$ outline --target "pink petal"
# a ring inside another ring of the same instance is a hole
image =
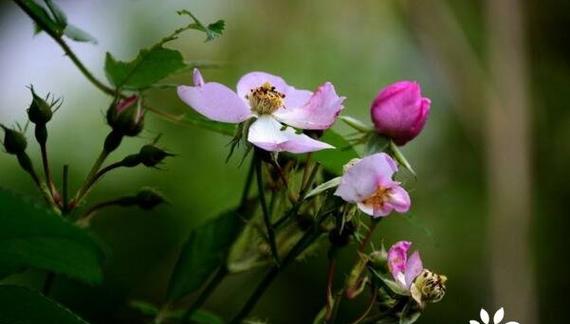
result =
[[[307,90],[300,90],[288,85],[282,78],[265,72],[252,72],[245,75],[238,81],[237,88],[237,93],[240,98],[246,102],[249,102],[246,98],[250,91],[261,86],[267,82],[276,87],[276,90],[285,95],[284,103],[285,107],[300,107],[308,102],[312,95],[312,92]]]
[[[204,84],[204,80],[200,72],[197,68],[194,68],[193,73],[193,82],[194,86],[201,86]]]
[[[379,184],[387,180],[391,180],[392,175],[398,170],[396,164],[390,156],[384,153],[378,153],[362,159],[346,171],[341,180],[341,183],[334,194],[339,196],[348,202],[361,202],[371,196],[378,188]],[[379,214],[375,216],[381,216]]]
[[[398,273],[406,273],[407,261],[407,253],[412,243],[408,241],[399,241],[390,248],[388,252],[388,266],[391,273],[394,279],[398,280]]]
[[[179,98],[199,113],[212,120],[229,123],[239,123],[249,118],[252,114],[248,106],[229,88],[221,84],[213,82],[209,82],[201,85],[193,87],[187,86],[179,86],[177,90]],[[200,82],[200,78],[195,77],[195,81]]]
[[[291,102],[286,102],[285,106],[274,113],[277,118],[284,123],[302,129],[328,129],[336,120],[338,115],[343,108],[342,104],[345,98],[337,95],[333,85],[329,81],[317,88],[317,89],[307,102],[302,103],[302,105],[291,105]]]
[[[390,189],[390,199],[385,205],[389,206],[390,210],[395,210],[399,213],[404,213],[408,211],[411,205],[411,201],[409,195],[406,190],[402,188],[398,183]]]
[[[276,152],[286,151],[292,153],[304,153],[318,151],[324,149],[335,148],[330,145],[313,139],[304,134],[296,134],[294,130],[290,128],[283,129],[284,126],[270,116],[261,116],[250,126],[248,136],[248,141],[258,147],[267,151]]]
[[[407,285],[408,289],[410,287],[413,281],[422,271],[424,269],[420,255],[418,251],[417,251],[412,254],[408,260],[406,265],[405,276],[405,281]]]

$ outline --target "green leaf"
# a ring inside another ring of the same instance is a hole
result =
[[[416,322],[422,314],[416,302],[412,300],[410,300],[404,307],[401,313],[400,314],[400,319],[399,324],[411,324]]]
[[[408,161],[404,155],[393,141],[390,141],[390,149],[395,159],[397,160],[399,164],[404,166],[408,171],[412,173],[412,175],[416,176],[416,174],[410,163]]]
[[[342,178],[343,177],[336,177],[326,182],[321,184],[309,192],[305,197],[305,199],[306,199],[319,194],[330,189],[335,188],[340,185]]]
[[[105,67],[106,76],[110,82],[118,88],[122,88],[134,90],[146,88],[163,79],[169,75],[185,67],[185,64],[182,55],[178,51],[162,47],[162,43],[151,48],[141,50],[134,60],[127,62],[118,61],[109,53],[106,54]]]
[[[65,275],[89,283],[99,283],[102,279],[101,265],[103,258],[103,252],[97,243],[88,233],[57,215],[28,201],[10,192],[0,189],[0,278],[29,267],[46,270]]]
[[[377,153],[384,152],[389,148],[391,140],[388,138],[382,135],[381,135],[374,132],[373,133],[369,133],[368,140],[366,143],[366,150],[368,155],[371,155]]]
[[[206,41],[210,41],[222,35],[222,33],[225,27],[225,23],[224,20],[219,20],[206,26],[200,21],[189,11],[185,10],[178,11],[178,15],[187,15],[193,19],[194,23],[188,26],[189,28],[201,31],[206,33]]]
[[[65,27],[67,24],[67,17],[66,15],[60,7],[55,4],[52,0],[44,0],[44,1],[47,6],[53,17],[53,20],[60,26]]]
[[[18,3],[22,8],[36,23],[36,27],[35,34],[42,30],[46,31],[47,33],[59,37],[63,34],[63,31],[65,27],[65,24],[62,24],[53,18],[47,10],[43,6],[39,5],[33,0],[24,0]]]
[[[47,298],[36,292],[24,287],[9,285],[0,285],[0,323],[20,324],[39,323],[78,324],[86,324],[87,322],[80,318],[80,317],[56,302]]]
[[[161,309],[157,306],[149,302],[136,300],[129,303],[129,306],[139,311],[144,316],[155,318],[158,316],[165,320],[180,320],[185,313],[185,309],[176,309],[172,310],[165,308]],[[225,321],[215,314],[208,311],[199,309],[193,312],[188,322],[194,324],[223,324]]]
[[[375,270],[371,267],[368,267],[372,275],[372,280],[378,285],[376,286],[384,287],[388,289],[393,293],[400,296],[408,296],[411,294],[399,284]]]
[[[357,153],[349,142],[340,135],[332,130],[328,130],[323,134],[325,135],[319,139],[336,147],[334,149],[324,150],[314,153],[313,157],[317,161],[328,171],[336,175],[342,175],[344,165],[353,159],[359,157]]]
[[[75,41],[82,42],[88,42],[93,44],[97,44],[97,40],[93,36],[81,29],[73,25],[69,24],[64,30],[64,35],[71,39]]]
[[[239,213],[234,210],[224,213],[212,220],[192,230],[187,240],[183,246],[169,284],[168,297],[169,301],[175,301],[196,290],[208,279],[215,269],[222,265],[226,260],[230,248],[232,244],[237,237],[242,227],[242,221]]]
[[[151,303],[144,301],[136,300],[129,302],[129,306],[134,309],[138,311],[142,314],[146,316],[149,316],[154,317],[160,313],[160,309],[158,307]]]

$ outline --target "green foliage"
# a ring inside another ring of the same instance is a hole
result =
[[[87,322],[61,305],[47,298],[36,292],[24,287],[9,285],[0,285],[0,323],[20,324],[37,323],[77,324],[86,324]]]
[[[343,172],[343,166],[351,160],[351,159],[360,157],[349,142],[340,135],[332,130],[327,130],[320,139],[320,140],[335,146],[336,149],[324,150],[314,153],[314,159],[320,163],[328,171],[336,175],[341,175]]]
[[[112,84],[118,88],[133,89],[139,89],[146,88],[161,80],[171,74],[185,67],[182,55],[178,51],[165,48],[160,44],[149,49],[142,49],[134,60],[127,62],[118,61],[109,53],[106,54],[105,69],[107,77]]]
[[[177,13],[180,15],[187,15],[193,19],[194,23],[189,25],[189,28],[205,32],[207,37],[205,41],[210,41],[222,35],[222,33],[225,27],[225,23],[224,20],[219,20],[206,26],[201,22],[190,12],[186,10],[182,10]]]
[[[45,7],[32,0],[23,0],[21,1],[16,1],[18,5],[32,17],[36,23],[36,33],[43,31],[57,38],[61,38],[64,35],[75,41],[97,43],[95,38],[79,28],[68,23],[67,17],[63,10],[52,0],[44,0]]]
[[[164,48],[163,45],[177,38],[179,34],[188,29],[195,29],[206,33],[208,41],[220,36],[224,27],[224,21],[220,20],[207,26],[203,25],[191,12],[184,10],[177,13],[183,15],[187,15],[191,17],[194,22],[184,27],[178,29],[150,48],[141,50],[136,58],[128,62],[119,61],[113,57],[110,53],[106,53],[105,70],[108,79],[115,87],[132,90],[138,90],[147,88],[170,75],[182,69],[187,67],[180,52],[176,50]]]
[[[224,135],[229,136],[233,136],[236,132],[236,125],[227,123],[223,123],[214,121],[201,117],[196,113],[190,112],[184,115],[184,119],[182,123],[189,126],[198,127]]]
[[[0,189],[0,278],[29,267],[46,270],[65,275],[91,284],[101,282],[102,278],[101,263],[103,259],[103,252],[94,239],[85,231],[79,228],[60,217],[10,192]]]
[[[232,210],[222,214],[216,218],[194,229],[190,234],[182,249],[169,284],[168,295],[168,299],[172,301],[180,298],[196,290],[207,280],[214,270],[220,266],[225,262],[231,246],[237,237],[242,227],[242,221],[238,212]]]

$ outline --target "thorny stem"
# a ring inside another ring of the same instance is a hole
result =
[[[31,10],[28,7],[23,0],[14,0],[15,3],[44,31],[62,48],[65,53],[88,80],[100,90],[109,95],[114,96],[118,93],[116,91],[99,80],[90,72],[75,54],[61,36],[56,34],[52,29],[45,25],[41,19]]]
[[[278,254],[276,241],[275,236],[275,232],[271,222],[271,217],[270,213],[265,196],[264,190],[262,163],[261,159],[257,159],[255,162],[258,191],[259,198],[262,210],[263,218],[266,228],[269,240],[271,251],[275,262],[279,265],[279,258]]]

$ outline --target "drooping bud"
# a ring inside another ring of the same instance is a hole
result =
[[[141,209],[149,210],[154,208],[160,204],[161,204],[167,201],[162,194],[155,190],[150,188],[144,188],[139,191],[135,197],[136,203]]]
[[[30,87],[32,94],[33,98],[31,103],[27,111],[29,120],[33,123],[37,125],[45,125],[50,121],[53,116],[53,109],[61,100],[53,100],[50,104],[45,100],[37,95],[32,87]],[[49,96],[45,99],[49,99]]]
[[[5,135],[3,144],[5,149],[7,153],[14,155],[18,155],[25,152],[27,146],[27,142],[26,138],[23,133],[13,129],[10,129],[4,126],[0,125],[4,131]]]
[[[445,294],[446,290],[445,284],[447,280],[446,276],[437,274],[425,268],[415,279],[410,288],[411,295],[418,304],[422,306],[427,302],[436,303],[442,300]]]
[[[134,95],[133,96],[114,102],[108,109],[106,117],[108,123],[113,129],[115,131],[123,135],[133,137],[138,135],[142,131],[144,124],[144,110],[138,96]]]
[[[426,97],[422,97],[420,85],[416,82],[408,81],[399,81],[388,86],[381,90],[373,102],[371,108],[371,117],[377,132],[390,138],[398,145],[403,145],[414,138],[420,133],[424,126],[428,117],[431,103],[430,99]]]
[[[163,161],[167,157],[174,156],[174,155],[163,150],[151,144],[148,144],[143,146],[138,154],[140,159],[141,163],[148,167],[154,167]]]

